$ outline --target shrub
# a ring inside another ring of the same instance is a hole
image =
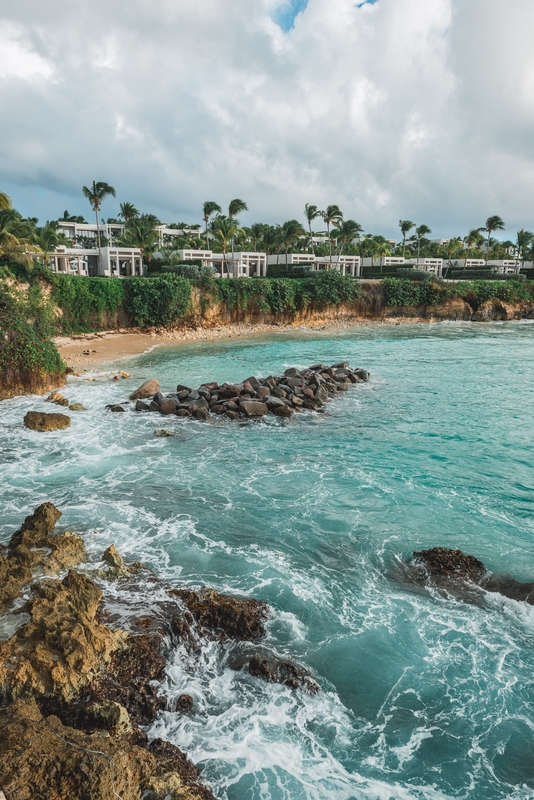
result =
[[[131,315],[137,325],[171,326],[187,315],[191,307],[191,284],[189,280],[180,276],[170,274],[157,277],[140,278],[134,277],[124,279],[124,302],[126,312]]]
[[[123,282],[119,280],[94,277],[87,277],[51,274],[47,277],[51,281],[53,302],[62,310],[61,326],[64,333],[68,334],[89,332],[101,329],[105,326],[103,312],[116,312],[123,301],[124,296]]]

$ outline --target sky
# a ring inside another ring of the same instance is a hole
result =
[[[304,203],[340,205],[345,217],[357,220],[367,232],[397,237],[399,218],[429,225],[435,238],[463,235],[496,213],[507,223],[501,238],[513,238],[518,228],[534,229],[534,0],[288,0],[75,0],[2,0],[0,11],[0,186],[24,215],[54,220],[65,210],[90,217],[91,209],[80,188],[100,179],[114,186],[118,196],[103,203],[103,217],[115,217],[123,200],[166,221],[201,222],[202,202],[213,199],[225,209],[232,198],[245,199],[250,211],[240,216],[241,224],[303,219]]]

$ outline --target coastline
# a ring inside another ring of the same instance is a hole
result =
[[[94,366],[109,363],[143,354],[157,347],[194,341],[231,340],[239,337],[286,331],[302,330],[317,331],[384,325],[428,324],[433,320],[422,318],[393,317],[384,319],[369,319],[363,318],[328,320],[307,324],[233,323],[216,327],[179,328],[168,330],[124,329],[58,337],[53,340],[67,367]]]

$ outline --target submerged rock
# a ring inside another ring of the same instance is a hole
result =
[[[87,411],[88,409],[81,403],[73,403],[68,406],[70,411]]]
[[[60,430],[64,430],[70,426],[70,417],[64,414],[58,413],[51,413],[32,411],[28,411],[24,418],[24,425],[31,430],[42,432]]]
[[[63,396],[60,392],[54,391],[46,398],[46,402],[50,402],[65,407],[69,406],[69,400]]]
[[[268,606],[262,601],[247,599],[241,599],[218,593],[212,589],[207,588],[199,591],[180,589],[171,590],[170,594],[181,599],[198,625],[203,631],[220,637],[244,641],[253,641],[262,638],[265,634],[265,623],[268,613]]]

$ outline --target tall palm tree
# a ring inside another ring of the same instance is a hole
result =
[[[517,232],[516,248],[517,260],[516,272],[519,273],[519,259],[523,264],[526,259],[527,251],[531,248],[534,243],[534,233],[522,229]]]
[[[419,264],[421,241],[423,237],[432,232],[430,228],[427,225],[423,224],[416,228],[417,242],[417,263]]]
[[[245,201],[238,198],[230,201],[228,209],[228,218],[232,220],[236,217],[236,215],[244,211],[248,211],[248,207]],[[234,256],[234,238],[232,235],[232,259]]]
[[[338,229],[338,235],[337,237],[340,242],[340,247],[338,255],[341,256],[345,245],[364,232],[361,225],[355,221],[349,219],[341,223]]]
[[[281,242],[285,250],[286,260],[286,273],[288,270],[288,251],[298,240],[301,236],[305,235],[305,232],[298,220],[293,219],[283,223],[280,230],[280,236]]]
[[[215,238],[220,242],[223,253],[223,258],[226,268],[226,253],[228,244],[235,236],[238,230],[238,225],[236,221],[230,217],[218,216],[212,221],[211,228]]]
[[[399,220],[399,225],[401,232],[403,236],[403,258],[405,257],[406,237],[410,230],[415,227],[415,223],[409,220]]]
[[[498,230],[505,230],[505,224],[503,220],[498,215],[494,215],[487,218],[485,226],[479,227],[479,231],[487,232],[487,240],[486,261],[487,265],[489,258],[490,244],[491,232]]]
[[[268,228],[264,223],[253,223],[250,228],[250,237],[252,241],[253,249],[254,252],[258,252],[258,243],[262,241],[264,238],[265,233]]]
[[[211,216],[215,213],[222,213],[222,209],[216,202],[212,201],[205,201],[203,204],[203,218],[205,223],[205,227],[206,247],[208,247],[208,224]]]
[[[127,225],[132,219],[139,217],[139,212],[133,203],[128,202],[120,203],[120,211],[119,215],[124,221]]]
[[[147,214],[143,214],[130,220],[124,233],[118,237],[119,244],[125,247],[134,247],[140,249],[143,259],[149,268],[153,255],[158,249],[160,245],[160,238],[156,226],[160,221],[153,215]]]
[[[0,210],[0,260],[11,261],[25,266],[31,268],[33,262],[30,254],[36,254],[41,253],[41,249],[32,242],[33,232],[31,225],[24,221],[19,213],[11,208]]]
[[[319,210],[317,206],[306,203],[305,208],[305,216],[308,224],[309,230],[310,240],[312,252],[312,256],[315,256],[314,246],[313,241],[313,237],[311,224],[313,220],[322,215],[321,211]]]
[[[468,246],[468,250],[470,250],[472,246],[475,247],[479,246],[484,240],[484,237],[481,233],[479,229],[471,229],[467,235],[464,240]]]
[[[37,242],[43,253],[43,261],[45,266],[48,266],[48,263],[51,253],[55,251],[58,245],[68,245],[69,243],[68,239],[63,234],[58,232],[54,227],[46,226],[40,230],[37,236]]]
[[[99,264],[101,268],[101,242],[99,226],[99,220],[98,213],[105,198],[110,195],[114,197],[116,196],[115,188],[105,182],[95,182],[94,180],[90,188],[86,186],[82,186],[82,193],[89,201],[92,207],[95,212],[97,229],[97,234],[99,257]]]
[[[343,219],[343,214],[337,205],[328,205],[325,211],[321,211],[320,213],[327,225],[330,259],[330,269],[332,265],[332,242],[330,236],[330,225],[332,224],[337,227]]]

